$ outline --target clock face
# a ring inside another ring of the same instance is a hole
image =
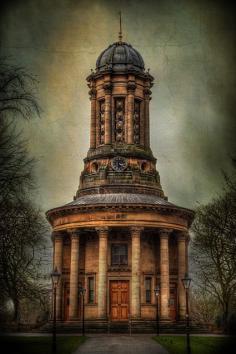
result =
[[[125,170],[127,166],[127,160],[125,158],[118,156],[114,158],[113,158],[111,163],[112,165],[112,167],[115,171],[120,172]]]

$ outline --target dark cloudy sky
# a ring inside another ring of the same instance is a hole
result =
[[[118,12],[122,9],[124,40],[133,45],[143,56],[146,66],[155,78],[151,104],[151,142],[153,153],[158,158],[157,167],[160,173],[163,187],[170,200],[183,206],[194,207],[197,202],[205,203],[221,191],[223,183],[222,170],[230,171],[230,155],[236,154],[236,123],[235,114],[236,70],[235,39],[236,31],[235,10],[229,2],[180,0],[146,1],[130,0],[126,1],[37,0],[9,1],[1,8],[1,55],[10,56],[12,63],[23,65],[39,77],[39,97],[43,112],[41,119],[23,123],[24,134],[29,140],[29,150],[38,160],[37,170],[38,186],[37,201],[44,210],[60,205],[71,200],[79,183],[79,177],[89,145],[89,133],[90,105],[85,78],[95,66],[96,59],[102,50],[117,39],[118,27]]]

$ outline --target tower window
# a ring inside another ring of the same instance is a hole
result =
[[[94,303],[94,277],[88,277],[88,303]]]
[[[103,100],[99,102],[99,118],[100,134],[100,143],[102,146],[105,142],[105,101]]]
[[[126,244],[112,244],[111,251],[111,264],[114,265],[127,265],[128,263],[128,245]]]
[[[122,143],[124,140],[124,131],[125,113],[125,99],[121,97],[117,98],[115,98],[115,112],[114,117],[115,115],[114,124],[114,136],[115,142]]]
[[[134,142],[135,144],[139,144],[140,142],[140,101],[136,100],[135,99],[134,106],[133,124],[134,134]]]
[[[145,277],[145,302],[147,303],[151,303],[151,283],[152,279],[151,277],[147,277],[146,279]]]

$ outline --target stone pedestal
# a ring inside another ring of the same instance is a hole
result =
[[[72,231],[71,234],[71,257],[70,278],[70,300],[69,313],[69,317],[72,321],[73,320],[78,318],[78,288],[79,266],[79,235],[78,231]]]
[[[99,262],[98,283],[98,318],[101,319],[106,319],[107,317],[107,255],[108,233],[108,228],[99,228],[95,230],[97,230],[99,238]]]
[[[62,270],[63,252],[63,234],[59,232],[53,232],[53,235],[52,235],[54,243],[54,264],[53,269],[57,268],[58,272],[62,274]],[[62,277],[60,277],[59,283],[58,283],[56,291],[56,316],[57,320],[61,320],[62,318]]]
[[[143,228],[137,227],[133,227],[132,229],[131,227],[132,249],[132,268],[131,289],[131,315],[133,319],[137,319],[141,317],[140,290],[140,238]]]
[[[160,230],[160,318],[163,320],[169,320],[169,300],[170,294],[169,273],[169,234],[173,231],[168,229],[162,229],[164,230]]]

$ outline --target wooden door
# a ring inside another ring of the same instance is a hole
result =
[[[177,293],[175,284],[174,283],[171,287],[170,285],[170,290],[169,311],[170,319],[172,320],[176,320],[177,310]]]
[[[123,321],[128,320],[129,306],[129,281],[125,281],[121,280],[123,281],[111,281],[110,284],[110,310],[111,320],[114,321]]]

